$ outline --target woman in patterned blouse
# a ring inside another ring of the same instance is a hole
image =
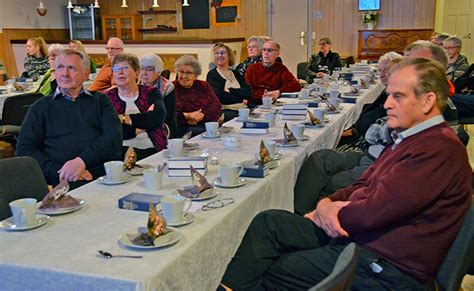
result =
[[[28,77],[32,78],[36,80],[42,75],[46,73],[50,67],[48,61],[48,51],[46,43],[42,37],[37,37],[35,38],[28,38],[26,45],[27,55],[24,60],[24,66],[25,72],[21,75],[24,77]]]

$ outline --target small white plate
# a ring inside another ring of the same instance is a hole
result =
[[[307,128],[312,129],[319,128],[323,128],[324,126],[324,124],[313,125],[309,122],[305,122],[307,123],[303,123],[306,129]]]
[[[270,170],[275,168],[279,166],[280,164],[280,162],[278,161],[271,161],[267,163],[266,162],[265,167],[266,167]]]
[[[129,170],[127,170],[124,172],[132,176],[138,176],[143,175],[144,170],[154,167],[152,165],[146,164],[136,164],[138,165]]]
[[[116,185],[125,183],[130,181],[131,179],[132,181],[132,176],[125,174],[123,174],[122,179],[118,181],[112,181],[108,180],[106,175],[103,176],[98,178],[97,181],[102,184],[107,185]]]
[[[213,182],[214,185],[221,188],[235,188],[243,186],[247,184],[247,180],[243,178],[239,178],[237,184],[231,185],[225,185],[221,183],[221,179],[222,178],[218,177]]]
[[[128,236],[129,235],[133,236],[138,233],[131,231],[124,233],[119,236],[119,242],[120,242],[127,247],[134,249],[156,249],[172,245],[176,243],[181,239],[182,235],[178,232],[172,229],[167,233],[158,237],[154,241],[154,245],[150,246],[145,246],[133,244]]]
[[[46,215],[45,215],[40,214],[36,215],[36,220],[32,225],[24,226],[18,226],[14,224],[13,217],[4,220],[0,223],[0,227],[6,230],[11,231],[22,231],[34,229],[39,227],[47,223],[50,219],[50,217]]]
[[[197,143],[184,142],[183,145],[183,150],[185,151],[189,151],[197,149],[201,146]]]
[[[307,135],[303,135],[303,138],[297,140],[301,141],[304,141],[309,140],[310,137]]]
[[[217,132],[217,135],[213,136],[208,136],[207,133],[204,133],[201,135],[203,138],[210,139],[220,138],[221,134],[220,132]]]
[[[217,195],[221,193],[217,190],[212,188],[213,189],[208,189],[202,192],[198,197],[192,198],[187,198],[189,199],[193,201],[201,201],[211,199],[217,196]],[[184,197],[186,198],[188,197]]]
[[[80,204],[74,207],[65,208],[49,209],[39,209],[35,212],[39,214],[51,215],[51,216],[67,214],[73,212],[74,212],[80,209],[84,206],[86,201],[84,199],[76,198],[75,198],[79,203]],[[41,202],[38,202],[38,208],[41,204]]]
[[[228,133],[232,131],[233,129],[233,127],[227,126],[222,126],[218,128],[218,134],[221,133],[221,134],[224,133]]]
[[[276,146],[279,147],[295,147],[299,145],[298,142],[288,143],[285,144],[283,141],[283,139],[282,139],[273,140],[276,142]]]
[[[195,217],[194,215],[188,212],[183,218],[180,222],[168,222],[167,220],[167,225],[170,226],[177,227],[189,224],[193,222]]]

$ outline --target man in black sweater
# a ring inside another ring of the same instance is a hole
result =
[[[55,64],[55,71],[58,88],[52,94],[41,99],[34,103],[29,110],[23,123],[17,147],[17,156],[31,156],[38,161],[48,182],[54,185],[63,180],[70,182],[72,188],[82,185],[104,174],[103,162],[120,159],[122,139],[121,125],[117,115],[108,97],[100,93],[87,91],[83,86],[84,81],[88,79],[89,73],[89,59],[82,53],[67,49],[62,51],[57,58]]]

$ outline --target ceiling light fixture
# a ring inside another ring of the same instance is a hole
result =
[[[159,8],[160,7],[158,3],[158,0],[154,0],[153,3],[152,8]]]
[[[190,6],[188,2],[188,0],[184,0],[184,1],[182,5],[183,7],[186,6]]]
[[[94,8],[100,8],[98,1],[99,0],[95,0],[94,4]]]
[[[37,13],[41,16],[45,16],[47,12],[47,10],[44,6],[42,1],[40,1],[39,7],[37,9]]]
[[[121,7],[124,8],[128,8],[128,6],[126,0],[122,0],[122,4]]]
[[[67,8],[70,9],[74,8],[72,4],[72,1],[70,0],[68,1],[68,5]]]

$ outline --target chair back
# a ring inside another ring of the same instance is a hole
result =
[[[30,157],[25,156],[23,157],[15,157],[0,160],[0,221],[6,219],[12,215],[9,207],[9,203],[17,199],[26,198],[35,198],[40,202],[48,192],[47,184],[40,167],[36,160]]]
[[[308,62],[302,62],[297,64],[297,79],[299,79],[306,80],[306,79],[308,75],[308,71],[307,66],[308,66]]]
[[[37,100],[44,96],[40,93],[28,93],[26,94],[18,95],[9,97],[5,99],[3,106],[2,117],[2,123],[6,125],[13,125],[20,126],[22,123],[30,106]]]
[[[171,72],[170,70],[166,69],[161,72],[161,76],[168,80],[169,80]]]
[[[331,273],[323,280],[308,290],[313,291],[329,291],[327,290],[335,291],[350,290],[350,288],[357,264],[359,256],[360,251],[358,247],[355,243],[351,243],[346,246],[339,256]]]
[[[447,291],[455,291],[459,290],[463,277],[468,273],[468,269],[474,264],[474,200],[466,215],[462,226],[459,232],[451,246],[436,276],[436,281],[440,290]]]

